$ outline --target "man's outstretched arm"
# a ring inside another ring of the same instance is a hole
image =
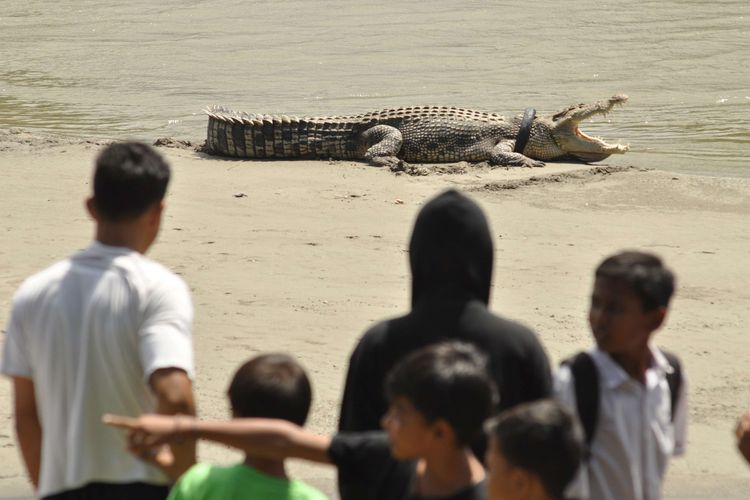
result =
[[[22,456],[30,479],[35,489],[38,489],[41,459],[42,431],[37,409],[34,384],[31,379],[22,377],[13,377],[14,397],[15,428]]]

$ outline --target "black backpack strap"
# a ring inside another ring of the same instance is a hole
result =
[[[682,369],[680,360],[676,355],[670,352],[659,349],[673,369],[672,373],[667,373],[666,378],[670,391],[671,415],[671,421],[674,421],[676,409],[681,388],[682,382]]]
[[[598,371],[591,356],[587,352],[582,352],[566,360],[561,363],[568,366],[574,379],[574,386],[576,398],[577,413],[585,434],[586,441],[588,448],[591,445],[599,416],[599,400],[600,396],[599,385],[599,376]]]
[[[592,357],[587,352],[581,352],[573,357],[563,361],[562,364],[568,366],[574,379],[574,387],[576,398],[576,404],[578,416],[584,431],[587,447],[591,446],[599,417],[600,391],[599,386],[600,382],[598,371]],[[678,357],[669,351],[660,350],[673,369],[672,373],[665,374],[670,391],[671,419],[673,422],[683,379],[681,363]]]

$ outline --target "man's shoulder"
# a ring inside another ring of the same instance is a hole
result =
[[[165,265],[144,255],[136,253],[128,257],[133,259],[139,271],[146,273],[149,276],[154,276],[154,280],[159,279],[170,279],[182,281],[179,276]]]
[[[369,343],[378,344],[385,342],[389,336],[389,333],[393,331],[394,329],[399,330],[405,326],[410,320],[410,314],[404,314],[406,315],[397,316],[384,319],[378,321],[368,328],[365,331],[361,338],[361,341],[365,341]]]
[[[404,322],[408,321],[408,315],[378,321],[378,322],[366,329],[358,341],[354,351],[360,354],[365,353],[369,356],[375,355],[379,352],[384,350],[390,352],[395,344],[408,343],[408,338],[404,335],[400,336],[394,333],[409,329],[403,327]]]
[[[128,275],[130,280],[139,284],[147,290],[172,290],[176,289],[187,290],[187,285],[181,277],[161,263],[140,254],[136,253],[119,258],[114,264],[120,268]]]
[[[486,321],[492,325],[496,330],[501,331],[506,335],[517,337],[526,340],[536,340],[537,336],[533,329],[526,325],[516,320],[505,317],[489,310],[487,310],[487,317]]]
[[[369,372],[362,374],[368,379],[377,384],[380,391],[382,382],[380,378],[399,360],[407,354],[440,340],[440,337],[431,336],[432,330],[426,329],[410,314],[396,317],[380,321],[367,329],[358,341],[350,359],[355,364],[365,366]]]
[[[515,320],[507,318],[487,310],[483,320],[483,327],[477,330],[481,338],[477,343],[487,343],[489,348],[497,352],[503,352],[507,354],[524,357],[541,355],[544,351],[543,347],[536,332],[528,326]]]
[[[71,267],[71,261],[70,258],[58,261],[35,273],[30,276],[23,281],[16,291],[14,300],[18,301],[38,295],[42,291],[46,290],[53,284],[60,281]]]

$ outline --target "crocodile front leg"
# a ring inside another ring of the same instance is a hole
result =
[[[392,168],[403,165],[403,161],[396,156],[400,150],[403,140],[402,134],[397,128],[386,125],[377,125],[361,133],[361,139],[368,148],[364,155],[364,159],[368,161],[371,165],[382,167],[386,166]]]
[[[535,160],[521,154],[513,151],[515,144],[515,140],[502,140],[492,150],[489,160],[490,166],[514,166],[530,168],[533,167],[544,167],[545,163],[541,161]]]

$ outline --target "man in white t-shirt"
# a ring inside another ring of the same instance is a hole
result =
[[[96,223],[96,240],[87,248],[25,280],[15,295],[3,348],[0,372],[13,380],[15,422],[20,450],[38,497],[59,499],[94,498],[147,500],[167,497],[169,484],[161,472],[134,457],[125,450],[123,434],[100,423],[102,413],[137,415],[148,412],[195,414],[191,382],[194,374],[191,333],[193,310],[188,288],[177,275],[143,256],[157,238],[164,206],[163,200],[170,177],[170,166],[150,146],[138,143],[116,143],[105,148],[96,159],[92,196],[85,204]],[[195,442],[186,442],[173,447],[176,468],[195,461]]]

